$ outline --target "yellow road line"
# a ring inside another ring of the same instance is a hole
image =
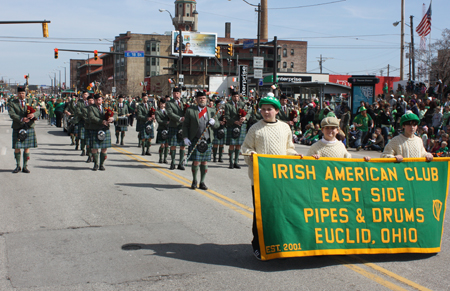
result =
[[[206,190],[209,194],[202,190],[196,189],[197,192],[241,214],[249,218],[253,218],[253,214],[247,213],[249,212],[253,213],[253,209],[212,190]],[[113,146],[114,149],[147,166],[169,178],[187,187],[190,187],[190,180],[185,178],[154,163],[140,157],[124,149],[117,146]],[[334,260],[339,262],[346,267],[388,288],[392,290],[407,290],[403,288],[389,281],[388,281],[377,275],[369,272],[345,260],[340,257],[332,256]],[[409,286],[422,291],[428,291],[429,289],[411,281],[385,269],[377,265],[364,260],[356,256],[350,256],[367,266]]]
[[[373,263],[371,263],[357,256],[349,256],[369,267],[380,272],[397,280],[418,290],[425,291],[431,291],[431,290],[416,283],[400,276],[381,267]]]
[[[172,173],[171,172],[167,173],[162,170],[158,169],[159,168],[163,169],[161,167],[146,160],[143,160],[139,157],[137,157],[133,154],[121,148],[114,146],[113,148],[117,151],[122,153],[139,162],[144,165],[151,167],[154,171],[158,172],[171,179],[189,188],[190,184],[186,183],[184,177],[180,177],[182,178],[182,180],[175,177],[171,175]],[[195,190],[195,191],[231,209],[249,218],[250,218],[254,217],[252,215],[236,207],[229,203],[223,201],[214,196],[209,194],[202,190],[198,189]]]
[[[345,260],[340,257],[337,257],[333,256],[333,259],[337,261],[343,265],[344,266],[362,275],[374,281],[379,284],[384,286],[392,290],[401,291],[405,291],[408,289],[405,289],[375,274],[369,272],[360,267],[357,266]]]

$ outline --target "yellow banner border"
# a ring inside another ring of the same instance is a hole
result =
[[[262,260],[266,260],[282,258],[328,255],[350,255],[373,254],[387,254],[410,253],[436,253],[440,252],[444,227],[445,216],[447,203],[444,203],[444,210],[440,247],[436,248],[396,248],[352,249],[332,249],[320,250],[298,251],[282,252],[271,254],[266,253],[262,223],[262,219],[260,195],[259,163],[257,158],[261,157],[265,158],[284,159],[313,160],[318,160],[349,162],[382,163],[397,162],[395,158],[374,158],[367,162],[363,159],[330,158],[322,157],[318,159],[309,156],[305,157],[288,155],[279,155],[253,154],[253,161],[254,188],[255,204],[255,212],[257,229],[259,237],[259,241],[261,257]],[[427,162],[426,158],[404,158],[401,163],[414,162]],[[432,162],[447,162],[447,167],[449,167],[450,157],[443,157],[441,158],[434,158]],[[450,170],[448,170],[447,183],[447,193],[445,201],[447,201],[448,197],[450,178]]]

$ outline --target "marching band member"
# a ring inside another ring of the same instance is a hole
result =
[[[196,96],[197,106],[192,106],[188,108],[185,115],[185,119],[183,123],[183,133],[184,143],[189,147],[189,151],[191,154],[190,159],[192,162],[192,168],[193,179],[191,189],[197,189],[197,176],[198,170],[200,167],[200,180],[199,189],[206,190],[208,189],[204,182],[207,171],[207,163],[211,158],[211,139],[213,136],[213,129],[219,127],[218,116],[213,108],[207,107],[207,99],[204,92],[199,91]],[[207,127],[209,123],[212,127]],[[197,145],[195,149],[193,147]],[[203,151],[200,147],[203,147]]]
[[[159,108],[160,108],[156,113],[156,120],[158,124],[157,135],[156,144],[160,144],[159,153],[159,163],[168,163],[167,160],[168,151],[169,147],[168,142],[168,127],[170,120],[167,113],[166,108],[166,103],[165,99],[161,99],[159,102]],[[163,131],[166,131],[167,136],[163,137]]]
[[[155,119],[153,106],[148,102],[148,96],[146,95],[142,97],[142,103],[138,106],[137,110],[137,114],[136,116],[140,127],[139,129],[139,133],[141,141],[142,151],[142,155],[151,155],[150,150],[151,143],[151,139],[154,138],[154,128],[153,123]]]
[[[226,144],[229,145],[229,153],[230,161],[229,168],[232,169],[234,168],[239,169],[241,168],[238,163],[239,161],[239,155],[241,146],[244,141],[247,131],[247,121],[246,112],[244,109],[245,105],[244,102],[240,101],[240,97],[238,92],[232,92],[232,100],[228,102],[225,106],[225,117],[227,129],[226,139]]]
[[[185,108],[189,107],[188,105],[184,104],[180,101],[181,96],[181,92],[179,88],[173,88],[173,98],[170,102],[166,103],[167,112],[170,120],[169,127],[169,133],[168,142],[170,146],[171,162],[170,170],[176,169],[175,168],[176,147],[179,146],[180,148],[180,158],[178,166],[178,170],[185,170],[183,163],[185,151],[185,145],[183,140],[182,135],[180,137],[180,130],[182,130],[182,126],[185,119],[184,115],[185,113]]]
[[[224,149],[224,145],[226,140],[225,136],[226,134],[225,129],[226,121],[223,114],[218,119],[220,124],[219,128],[215,129],[214,129],[213,150],[213,162],[216,162],[217,151],[219,154],[218,162],[223,162],[222,157]],[[221,105],[221,101],[217,99],[216,104],[216,110],[218,110],[219,109]]]
[[[27,163],[30,158],[29,148],[37,148],[37,141],[34,128],[35,124],[35,120],[39,117],[40,112],[34,111],[29,108],[26,103],[26,91],[24,87],[18,87],[17,89],[18,99],[15,99],[9,103],[9,113],[10,117],[13,121],[11,126],[13,130],[12,135],[12,147],[14,150],[14,154],[16,161],[16,167],[12,173],[17,173],[22,170],[25,173],[30,173],[27,167]],[[20,167],[21,149],[23,149],[23,168]]]
[[[114,111],[117,113],[117,117],[127,118],[128,120],[129,113],[127,104],[124,103],[124,99],[123,95],[119,95],[118,98],[118,102],[119,103],[115,104]],[[115,128],[116,144],[118,144],[119,142],[119,134],[120,132],[120,137],[121,141],[120,141],[120,145],[124,145],[123,141],[124,139],[125,133],[128,129],[128,127],[126,126],[121,126],[117,124],[116,123]]]

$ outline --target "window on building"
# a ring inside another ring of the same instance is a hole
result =
[[[283,57],[287,57],[287,50],[285,47],[283,50]]]
[[[294,49],[291,49],[291,55],[294,55]]]
[[[146,65],[148,65],[149,67],[150,63],[150,58],[146,58]]]
[[[146,47],[146,51],[149,52],[150,52],[150,44],[147,43]]]
[[[150,72],[148,70],[146,73],[146,76],[150,76]]]
[[[152,58],[152,66],[155,66],[156,64],[156,58]]]
[[[265,54],[265,51],[263,50],[262,49],[261,54]]]
[[[185,28],[186,31],[190,31],[190,28],[187,24]]]
[[[157,75],[155,71],[152,71],[151,74],[151,76],[156,76]]]
[[[156,43],[152,43],[151,46],[151,50],[152,52],[156,52]]]
[[[189,17],[189,13],[187,13],[186,16]]]
[[[287,68],[287,62],[283,62],[283,68]]]
[[[292,62],[291,61],[290,68],[294,68],[294,62]]]
[[[160,59],[159,58],[155,59],[157,60],[157,64],[159,67],[160,63]]]
[[[160,44],[158,42],[157,47],[157,52],[160,52]]]

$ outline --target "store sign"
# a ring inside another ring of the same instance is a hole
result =
[[[239,93],[243,96],[248,96],[248,66],[246,65],[240,65],[239,68]]]

